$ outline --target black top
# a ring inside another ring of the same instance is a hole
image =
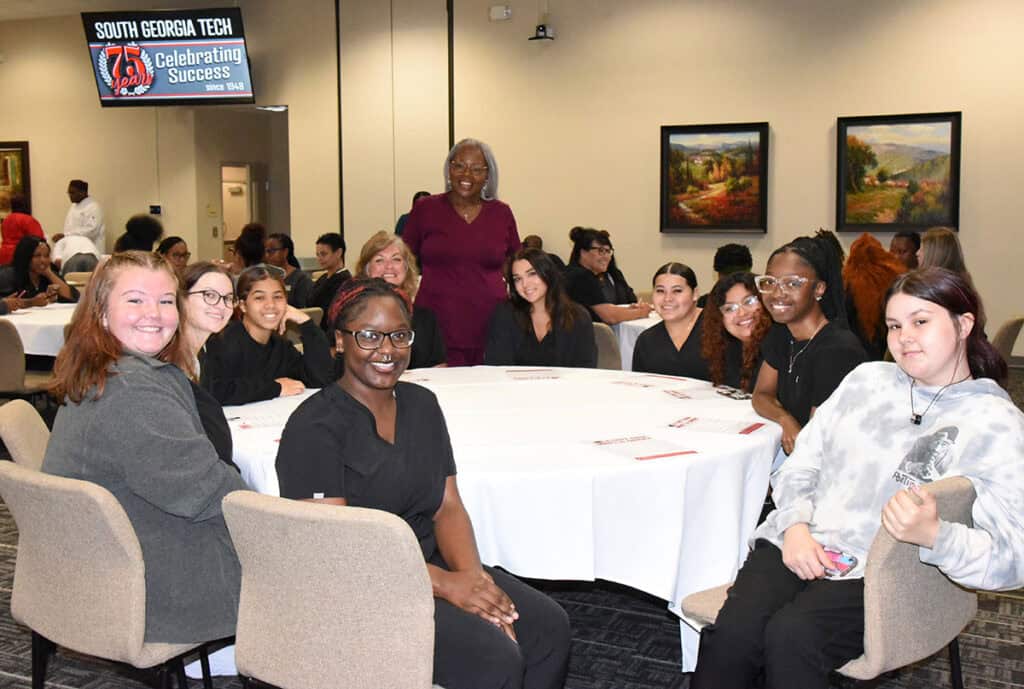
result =
[[[701,354],[701,345],[703,322],[703,310],[698,316],[689,335],[681,348],[677,350],[663,321],[642,332],[635,343],[632,364],[632,371],[686,377],[710,381],[710,374],[706,363]]]
[[[592,272],[578,265],[570,265],[565,272],[567,294],[572,300],[585,307],[590,311],[593,321],[601,321],[600,317],[593,311],[592,306],[605,303],[618,304],[632,304],[637,302],[637,296],[619,271],[613,276],[610,271],[599,278]]]
[[[280,395],[281,388],[275,379],[284,377],[300,380],[308,387],[316,388],[323,387],[331,382],[332,367],[327,337],[310,319],[298,325],[304,353],[300,354],[286,339],[274,332],[266,345],[258,343],[249,335],[241,321],[233,321],[220,333],[209,338],[204,352],[200,352],[201,373],[200,384],[223,405],[234,405],[275,398]]]
[[[352,278],[351,273],[345,268],[329,276],[325,273],[316,280],[309,295],[307,303],[308,307],[320,307],[323,311],[323,316],[321,322],[321,328],[326,333],[331,333],[331,325],[329,321],[329,310],[339,288],[346,282]]]
[[[233,463],[233,443],[231,433],[221,405],[211,394],[195,383],[190,379],[190,383],[203,429],[220,459],[237,470],[237,466]]]
[[[747,385],[744,389],[741,385],[741,375],[743,363],[743,345],[741,340],[727,334],[726,339],[724,380],[722,384],[739,389],[743,389],[747,392],[752,392],[763,360],[763,354],[759,352],[759,356],[755,362]]]
[[[819,406],[829,397],[846,375],[858,365],[866,361],[867,356],[856,336],[845,328],[829,322],[810,340],[794,341],[786,325],[774,324],[762,342],[761,350],[764,361],[778,372],[778,398],[784,409],[803,426],[809,421],[811,409]]]
[[[353,506],[381,509],[399,516],[407,522],[419,541],[425,560],[431,560],[438,553],[433,518],[442,503],[446,478],[456,473],[451,443],[443,415],[435,395],[424,387],[400,381],[395,388],[397,407],[394,445],[380,439],[372,412],[335,384],[328,386],[302,403],[289,418],[282,433],[276,461],[281,497],[297,499],[343,497]]]
[[[12,284],[13,289],[7,294],[0,295],[1,296],[8,296],[21,294],[21,298],[26,299],[30,299],[40,294],[46,293],[47,289],[51,283],[49,279],[43,275],[40,275],[38,286],[32,284],[31,279],[27,278],[19,284]],[[59,295],[57,301],[60,303],[77,303],[80,295],[77,289],[73,286],[69,285],[71,293],[71,298],[67,299]]]
[[[541,341],[537,340],[531,324],[529,331],[523,329],[516,316],[514,307],[507,301],[497,307],[491,318],[484,360],[486,365],[513,365],[597,368],[597,352],[592,321],[587,311],[577,304],[571,304],[575,318],[571,330],[562,330],[557,323],[552,323],[552,328]]]
[[[296,269],[283,280],[288,290],[288,304],[296,308],[306,308],[311,305],[309,302],[309,298],[314,288],[313,282],[309,275],[300,269]]]

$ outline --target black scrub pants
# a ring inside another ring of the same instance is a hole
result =
[[[863,579],[803,581],[783,564],[781,550],[765,540],[759,540],[741,569],[715,624],[702,629],[696,669],[689,689],[746,689],[757,685],[762,673],[766,689],[827,689],[830,672],[863,653],[864,609]]]
[[[476,615],[465,611],[440,598],[435,598],[435,641],[433,682],[447,689],[562,689],[566,676],[571,635],[568,616],[556,602],[501,570],[485,567],[496,583],[512,599],[520,618],[513,624],[518,643],[514,642],[498,627]]]

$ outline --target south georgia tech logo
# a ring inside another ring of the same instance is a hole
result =
[[[97,66],[100,77],[115,96],[139,96],[144,94],[151,88],[154,78],[154,69],[152,61],[146,51],[135,43],[121,44],[108,43],[97,53]]]

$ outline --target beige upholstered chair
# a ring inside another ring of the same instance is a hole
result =
[[[288,340],[301,349],[301,341],[299,327],[294,323],[289,321],[286,326],[285,336]],[[299,310],[308,315],[313,322],[318,326],[320,325],[323,317],[323,310],[319,307],[307,307]]]
[[[645,290],[637,293],[637,299],[642,302],[649,304],[652,304],[653,290]]]
[[[1017,317],[1008,320],[999,328],[992,340],[992,344],[1003,357],[1006,362],[1010,361],[1015,343],[1021,330],[1024,325],[1024,317]]]
[[[9,462],[0,462],[0,492],[18,525],[19,539],[11,604],[12,618],[32,629],[32,687],[42,689],[49,654],[56,644],[78,652],[146,668],[161,665],[162,686],[169,687],[172,673],[177,676],[179,689],[187,688],[181,656],[196,649],[196,644],[145,643],[145,577],[141,548],[127,515],[112,494],[96,484],[46,474]],[[203,686],[211,686],[208,673]]]
[[[0,407],[0,437],[15,462],[30,469],[40,470],[50,434],[43,420],[35,408],[25,400],[13,400]]]
[[[14,324],[5,319],[0,319],[0,397],[30,397],[45,393],[46,388],[52,381],[52,374],[45,372],[27,371],[25,364],[25,354],[23,344]]]
[[[429,689],[431,685],[434,633],[432,588],[420,548],[408,524],[388,512],[352,507],[329,506],[268,496],[246,491],[236,491],[223,498],[223,512],[242,566],[242,584],[236,640],[236,662],[240,675],[289,689],[318,689],[322,688]]]
[[[594,322],[593,326],[598,355],[597,368],[609,370],[622,370],[621,352],[615,332],[607,324],[600,322]]]
[[[85,287],[88,283],[92,276],[92,272],[70,272],[63,276],[64,281],[70,286],[79,287]]]
[[[864,654],[840,667],[837,672],[856,679],[871,679],[881,674],[931,656],[948,644],[954,688],[963,689],[957,636],[975,616],[977,609],[977,594],[953,583],[936,567],[921,563],[917,546],[896,541],[884,528],[880,528],[868,555],[865,573],[865,613]],[[940,516],[943,520],[973,525],[971,511],[976,494],[971,481],[962,477],[952,477],[934,482],[927,487],[936,497]],[[690,595],[682,601],[681,608],[687,621],[699,627],[713,623],[726,599],[729,584]]]

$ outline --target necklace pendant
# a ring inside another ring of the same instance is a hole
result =
[[[921,425],[922,421],[922,414],[912,413],[910,419],[910,420],[913,425]]]

